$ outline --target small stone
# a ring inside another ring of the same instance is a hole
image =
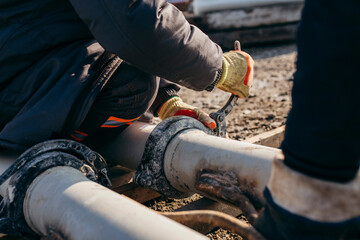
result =
[[[280,122],[275,122],[271,124],[271,126],[276,128],[281,126],[283,124]]]
[[[266,118],[267,121],[273,120],[275,117],[275,115],[273,114],[269,114]]]

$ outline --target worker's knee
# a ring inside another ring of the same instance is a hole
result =
[[[129,101],[129,110],[133,115],[131,116],[137,117],[143,115],[151,106],[155,99],[158,90],[159,84],[159,79],[156,77],[146,73],[141,72],[139,76],[129,83],[128,85],[134,95],[133,94],[132,100]]]
[[[102,110],[106,110],[109,115],[127,119],[131,119],[139,117],[149,109],[155,98],[157,93],[159,82],[158,78],[142,71],[123,62],[100,94],[97,100],[97,105],[101,106]]]

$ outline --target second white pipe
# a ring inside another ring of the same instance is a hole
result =
[[[270,177],[272,161],[275,157],[281,154],[281,150],[253,144],[212,136],[198,130],[189,130],[181,133],[174,137],[167,147],[164,159],[164,166],[166,177],[170,184],[178,190],[184,192],[200,192],[196,187],[199,176],[203,171],[216,172],[219,174],[227,174],[233,178],[241,188],[249,188],[254,193],[255,197],[262,198],[262,193]]]
[[[116,193],[96,183],[89,180],[78,170],[68,167],[55,167],[46,171],[36,178],[30,186],[25,197],[23,209],[25,218],[29,226],[40,235],[45,236],[51,231],[58,232],[63,238],[71,240],[91,240],[89,239],[100,240],[104,239],[109,240],[115,239],[130,240],[167,240],[194,239],[204,240],[208,238],[180,224],[160,215],[140,204],[126,197]]]

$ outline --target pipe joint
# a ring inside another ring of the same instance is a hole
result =
[[[30,228],[27,224],[24,216],[23,207],[24,199],[29,187],[36,177],[51,168],[61,166],[68,166],[76,169],[83,173],[88,179],[97,182],[106,186],[110,186],[111,184],[107,175],[108,171],[105,160],[97,153],[91,150],[84,145],[73,141],[65,140],[51,140],[36,145],[24,152],[0,177],[0,185],[7,181],[9,181],[5,196],[1,202],[0,219],[0,232],[4,234],[15,235],[20,235],[31,238],[38,236]]]
[[[194,193],[185,192],[181,192],[176,189],[170,184],[165,175],[164,166],[164,156],[168,145],[173,138],[180,133],[186,130],[193,129],[197,129],[209,134],[212,134],[210,129],[206,128],[202,123],[192,118],[183,116],[176,116],[164,120],[152,131],[146,143],[141,162],[136,171],[134,177],[134,182],[145,188],[150,188],[170,198],[183,198],[191,196]]]

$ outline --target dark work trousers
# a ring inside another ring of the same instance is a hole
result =
[[[293,106],[289,114],[284,141],[282,147],[285,157],[285,163],[292,168],[311,176],[322,179],[341,182],[352,180],[359,168],[360,156],[360,0],[306,0],[302,18],[298,32],[298,52],[297,71],[295,75],[292,96]]]
[[[71,134],[72,138],[94,149],[98,148],[110,141],[127,127],[140,118],[150,107],[156,96],[159,84],[159,79],[123,62],[99,94],[82,124],[77,131]]]

